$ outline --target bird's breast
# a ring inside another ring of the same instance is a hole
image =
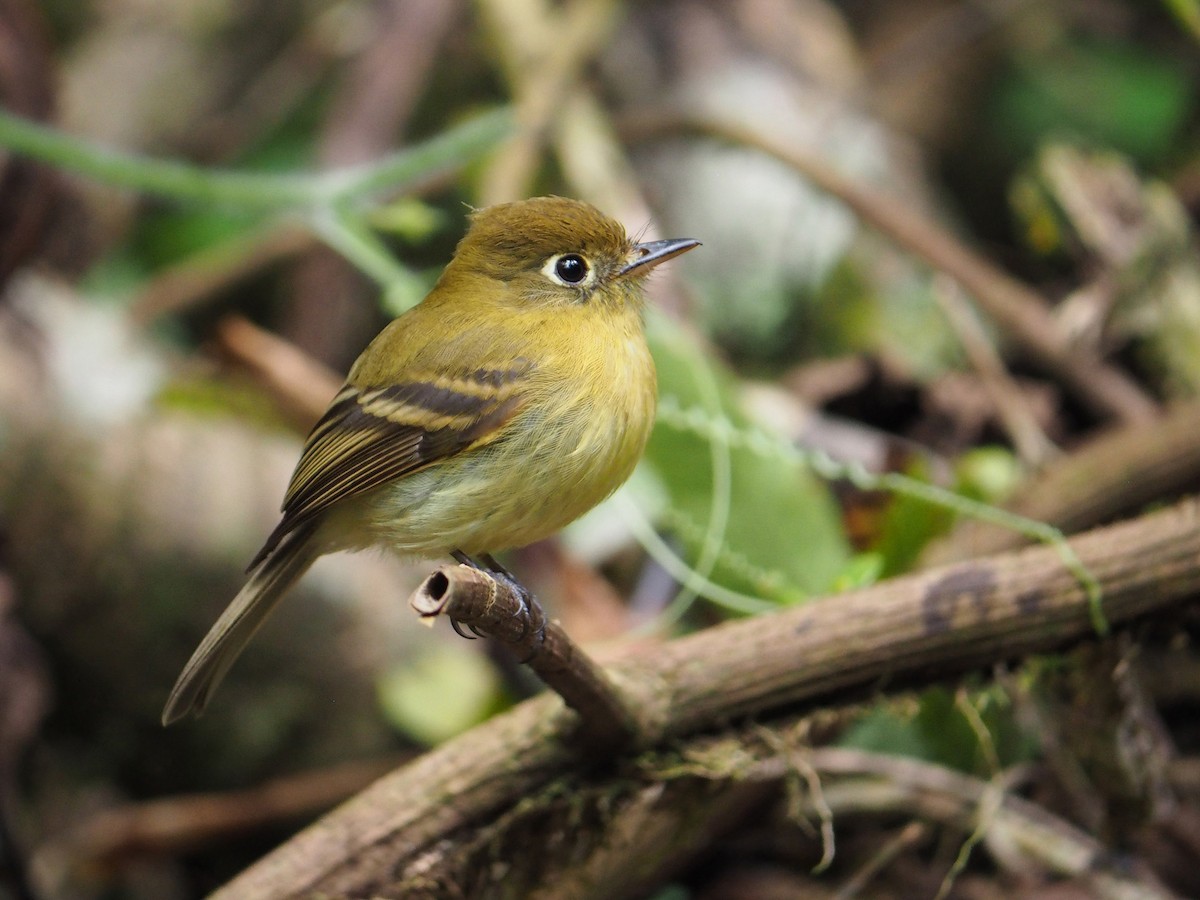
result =
[[[542,353],[521,386],[520,409],[495,440],[463,452],[378,491],[369,499],[365,517],[371,534],[359,543],[383,543],[405,554],[438,555],[457,549],[473,555],[523,546],[553,534],[606,498],[629,477],[641,456],[653,424],[656,401],[656,381],[653,361],[639,328],[599,328],[576,334],[570,347]],[[532,355],[514,340],[511,349],[523,357]]]

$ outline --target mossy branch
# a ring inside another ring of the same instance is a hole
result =
[[[650,657],[613,667],[607,673],[619,686],[637,730],[636,745],[647,747],[689,738],[748,716],[764,717],[857,699],[882,685],[912,685],[1094,637],[1087,593],[1053,548],[1039,547],[900,578],[770,615],[728,623],[663,645]],[[497,821],[566,772],[582,771],[583,759],[568,742],[578,727],[578,717],[553,696],[527,702],[393,773],[253,866],[216,896],[388,895],[418,875],[441,885],[462,885],[478,874],[456,869],[453,859],[440,872],[421,868],[431,848],[453,844],[455,836]],[[1178,604],[1200,592],[1200,504],[1194,498],[1169,509],[1071,539],[1071,545],[1103,589],[1109,622],[1115,627]]]

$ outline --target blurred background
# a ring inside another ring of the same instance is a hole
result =
[[[1080,530],[1173,498],[1200,484],[1199,431],[1162,450],[1155,423],[1191,421],[1200,380],[1200,265],[1193,227],[1200,204],[1200,7],[1189,0],[923,0],[900,4],[869,0],[303,0],[0,0],[0,106],[72,136],[76,152],[55,167],[0,153],[0,897],[192,898],[214,888],[315,816],[407,757],[464,730],[536,689],[520,671],[444,628],[416,629],[405,599],[432,567],[367,554],[322,559],[253,643],[202,720],[164,731],[158,714],[181,664],[241,583],[243,568],[271,528],[304,435],[375,331],[431,287],[476,206],[551,192],[585,199],[647,236],[697,237],[705,246],[654,275],[648,321],[660,377],[661,416],[645,461],[625,490],[556,539],[514,554],[508,564],[600,659],[647,652],[674,634],[1021,541],[1020,535],[956,528],[952,510],[811,473],[804,452],[880,473],[900,473]],[[1038,765],[1030,794],[1188,896],[1200,894],[1194,860],[1200,857],[1200,619],[1187,611],[1124,642],[1019,666],[997,678],[864,704],[829,739],[914,756],[986,778],[1015,765]],[[153,191],[136,163],[104,180],[71,172],[99,146],[202,167],[309,179],[441,138],[430,158],[334,212],[295,201]],[[786,885],[807,884],[812,861],[781,850],[762,825],[663,888],[662,897],[764,896],[735,880],[750,861]],[[963,837],[926,830],[877,875],[870,896],[933,896]],[[976,855],[949,896],[1050,895],[1052,879]],[[849,826],[836,864],[817,884],[832,892],[894,836],[895,821]],[[1079,454],[1125,436],[1118,478],[1116,448],[1079,474]],[[1137,691],[1112,676],[1136,656]],[[477,126],[508,108],[513,127]]]

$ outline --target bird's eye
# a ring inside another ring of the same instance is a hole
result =
[[[585,259],[577,254],[565,254],[557,259],[554,265],[554,272],[561,281],[567,284],[576,285],[584,281],[588,274],[588,265]]]
[[[568,287],[588,288],[596,281],[596,270],[592,268],[590,261],[581,253],[564,253],[552,256],[544,263],[541,269],[541,273],[556,284]]]

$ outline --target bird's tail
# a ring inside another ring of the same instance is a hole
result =
[[[233,663],[291,585],[300,578],[322,552],[312,539],[317,523],[311,522],[300,526],[285,536],[271,552],[253,568],[245,585],[214,624],[190,658],[176,682],[163,711],[162,722],[167,725],[187,716],[202,713],[214,691]]]

